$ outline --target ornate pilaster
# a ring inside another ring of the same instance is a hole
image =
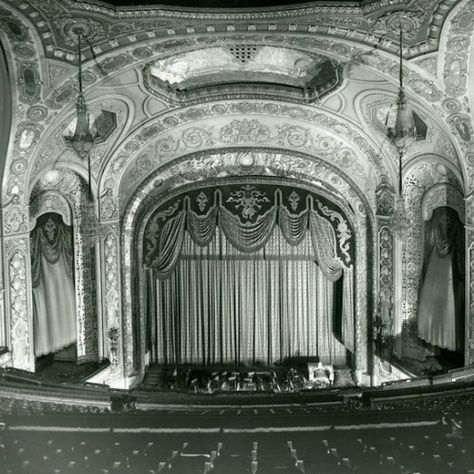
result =
[[[401,328],[401,307],[395,312],[395,265],[394,256],[396,240],[393,231],[394,197],[394,190],[386,177],[382,177],[381,182],[376,190],[376,205],[377,213],[376,218],[377,234],[376,249],[378,299],[375,303],[377,307],[376,311],[377,317],[374,338],[379,346],[375,348],[379,355],[386,354],[391,355],[393,348],[393,343],[397,346],[395,338],[400,336]]]
[[[358,222],[356,245],[356,253],[355,286],[356,290],[355,297],[356,310],[355,331],[355,366],[357,377],[360,383],[369,383],[362,378],[362,374],[367,374],[369,370],[368,352],[369,328],[368,320],[369,308],[369,300],[370,296],[368,291],[369,286],[368,281],[370,277],[370,269],[368,263],[368,248],[370,244],[368,241],[370,238],[367,228],[369,220],[366,215],[359,215]]]
[[[12,366],[19,369],[34,371],[35,363],[33,339],[32,301],[30,256],[29,249],[29,232],[6,237],[5,241],[6,281],[8,282],[6,307],[9,311],[9,317],[10,341]]]
[[[77,358],[79,362],[97,359],[97,323],[96,300],[95,269],[95,252],[94,241],[87,234],[87,227],[90,217],[87,213],[91,211],[85,203],[76,214],[74,218],[74,258],[75,280],[76,303],[77,319]]]
[[[101,259],[103,296],[102,301],[102,313],[104,316],[104,322],[103,333],[105,334],[104,351],[104,355],[111,361],[113,377],[119,379],[123,374],[123,353],[120,288],[120,271],[119,220],[113,222],[109,222],[101,225],[101,240],[100,251]]]
[[[123,284],[122,293],[122,300],[123,304],[122,308],[123,318],[123,348],[124,360],[123,362],[125,375],[130,376],[136,373],[139,358],[136,354],[136,347],[137,343],[134,339],[132,305],[132,264],[131,260],[132,242],[132,232],[131,225],[126,225],[123,230],[122,261],[122,280]]]

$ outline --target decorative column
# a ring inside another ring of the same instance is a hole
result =
[[[465,231],[466,283],[466,322],[465,331],[466,335],[465,340],[465,365],[474,365],[474,193],[472,193],[465,199],[466,219]]]
[[[376,190],[376,220],[375,257],[376,277],[375,286],[376,290],[374,319],[373,324],[373,339],[374,349],[373,358],[374,364],[373,383],[378,384],[391,376],[391,362],[392,354],[401,352],[401,329],[402,325],[401,302],[401,284],[398,280],[399,293],[396,293],[395,262],[397,242],[400,247],[400,239],[395,236],[393,230],[393,222],[395,198],[394,191],[386,176],[382,176],[381,181]]]
[[[137,341],[133,340],[136,333],[133,328],[132,299],[133,295],[132,288],[132,264],[131,260],[132,246],[132,230],[130,225],[125,224],[122,236],[122,265],[121,269],[122,273],[122,299],[123,303],[122,310],[124,323],[123,328],[123,351],[124,359],[123,364],[124,368],[124,372],[127,377],[134,376],[139,369],[139,356],[137,356]]]
[[[91,235],[89,226],[91,217],[89,214],[92,210],[89,205],[83,192],[81,205],[76,206],[73,225],[74,233],[74,260],[75,280],[77,323],[77,359],[79,363],[97,359],[98,355],[97,346],[97,313],[96,309],[95,254],[95,237]]]
[[[378,299],[375,303],[377,307],[377,336],[382,339],[378,343],[393,345],[388,341],[393,337],[399,336],[401,332],[401,308],[395,309],[394,287],[395,283],[394,266],[394,255],[396,240],[393,231],[394,201],[394,189],[389,183],[387,177],[383,176],[376,190],[376,247],[377,253],[376,257],[378,280]],[[387,346],[380,349],[387,349]]]
[[[100,256],[102,273],[102,314],[104,315],[103,326],[103,332],[105,336],[104,347],[104,355],[110,360],[112,368],[111,376],[107,378],[107,383],[111,382],[110,378],[117,380],[123,377],[123,354],[121,308],[120,279],[120,247],[119,245],[120,237],[119,233],[120,229],[119,220],[114,221],[101,224]]]
[[[11,351],[11,363],[13,367],[29,371],[35,371],[32,305],[32,293],[30,251],[30,237],[28,225],[28,207],[19,201],[18,197],[14,197],[3,210],[4,253],[6,290],[5,307],[7,315],[9,338],[9,347]]]

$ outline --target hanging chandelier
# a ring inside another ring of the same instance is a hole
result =
[[[67,137],[67,141],[82,161],[87,163],[88,179],[88,186],[87,199],[83,199],[81,204],[82,218],[82,225],[83,235],[86,242],[91,245],[97,240],[98,232],[98,224],[95,205],[92,190],[91,152],[94,145],[96,137],[90,127],[86,101],[83,93],[82,72],[81,40],[83,32],[77,31],[78,57],[78,78],[79,90],[76,102],[76,122],[74,132],[72,136]]]
[[[398,192],[395,198],[393,221],[393,230],[400,235],[403,233],[407,225],[405,202],[403,195],[402,168],[403,158],[409,146],[415,142],[416,138],[416,128],[414,119],[412,109],[408,106],[404,90],[403,79],[403,33],[402,26],[400,23],[400,30],[399,69],[399,88],[397,100],[395,107],[395,113],[392,117],[391,123],[389,125],[390,117],[387,116],[387,126],[388,137],[397,150],[398,156]]]

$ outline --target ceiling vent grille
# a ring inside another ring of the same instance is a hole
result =
[[[257,46],[247,45],[234,45],[229,48],[231,53],[237,60],[243,64],[245,64],[251,60],[252,60],[255,55],[257,51]]]

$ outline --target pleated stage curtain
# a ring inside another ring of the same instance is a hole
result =
[[[344,331],[341,315],[344,311],[343,304],[352,305],[351,285],[343,285],[342,278],[335,282],[325,277],[314,258],[314,250],[310,232],[306,232],[298,245],[291,245],[283,236],[280,227],[276,226],[263,247],[251,253],[240,251],[233,246],[219,227],[212,228],[213,237],[206,246],[198,245],[188,232],[183,233],[181,254],[174,269],[166,279],[160,278],[155,269],[146,269],[149,324],[148,332],[152,361],[165,365],[186,364],[212,365],[245,363],[250,364],[261,363],[270,365],[298,358],[318,357],[325,363],[346,364],[346,349],[336,336]]]
[[[37,220],[38,224],[31,235],[31,245],[33,292],[33,311],[35,355],[39,356],[55,352],[76,342],[76,314],[73,272],[73,257],[71,228],[63,224],[59,215],[48,214]]]

